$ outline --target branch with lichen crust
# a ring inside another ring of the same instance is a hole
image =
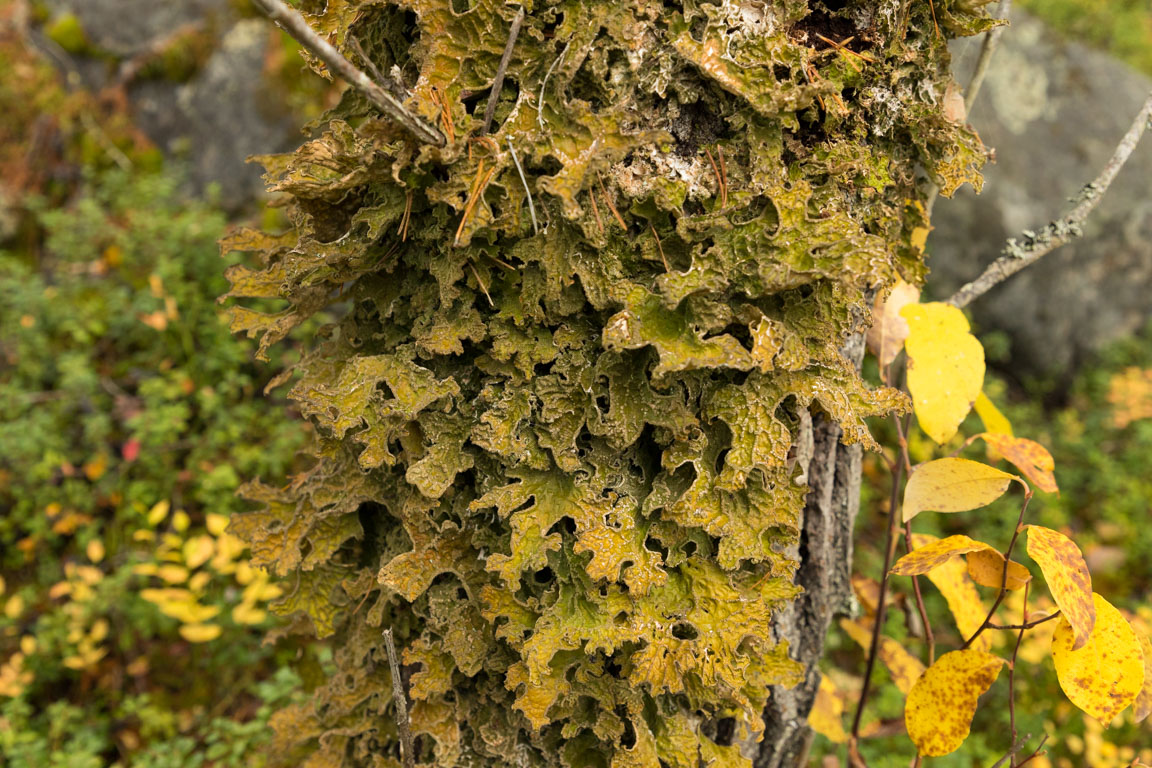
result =
[[[1076,206],[1063,216],[1047,225],[1038,233],[1026,230],[1022,233],[1023,241],[1011,238],[999,256],[981,275],[958,290],[946,303],[962,308],[1011,276],[1034,263],[1055,249],[1083,234],[1082,224],[1096,207],[1122,167],[1127,161],[1148,127],[1152,114],[1152,94],[1150,94],[1131,126],[1117,146],[1112,156],[1098,177],[1081,191]]]
[[[282,0],[254,0],[255,5],[292,36],[296,41],[326,64],[331,70],[359,91],[385,114],[412,133],[420,141],[440,147],[445,146],[446,140],[438,130],[410,111],[391,94],[355,66],[334,47],[319,36],[299,13],[285,4]]]

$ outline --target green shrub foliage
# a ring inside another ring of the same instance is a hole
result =
[[[444,149],[420,145],[351,92],[295,154],[264,158],[272,188],[288,197],[292,228],[280,235],[240,230],[225,240],[225,250],[262,251],[265,269],[232,268],[232,299],[283,299],[278,314],[232,305],[233,328],[261,338],[264,349],[323,307],[340,314],[297,367],[290,395],[317,429],[313,465],[283,490],[252,483],[245,492],[263,508],[233,519],[233,530],[250,542],[255,562],[285,578],[281,606],[299,630],[334,637],[336,671],[308,706],[279,714],[277,750],[287,763],[309,754],[316,765],[399,765],[382,627],[395,629],[407,669],[420,762],[437,765],[646,766],[749,765],[733,742],[757,737],[770,684],[796,684],[804,671],[773,638],[773,615],[795,595],[805,468],[795,445],[807,410],[841,425],[844,440],[874,446],[863,419],[907,406],[896,391],[868,389],[839,348],[868,318],[872,295],[900,274],[915,282],[923,272],[916,234],[924,227],[922,168],[947,196],[962,182],[977,184],[984,149],[957,117],[947,67],[947,38],[989,28],[980,0],[889,2],[697,2],[542,0],[528,4],[488,136],[480,129],[516,8],[494,0],[331,1],[305,4],[311,24],[355,61],[357,44],[411,94],[407,103],[449,138]]]

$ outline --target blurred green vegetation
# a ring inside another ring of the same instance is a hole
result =
[[[26,200],[43,237],[37,248],[0,255],[0,487],[0,754],[10,766],[258,766],[268,715],[300,690],[291,668],[293,650],[261,645],[270,624],[266,606],[280,591],[243,559],[244,546],[225,531],[228,515],[242,507],[234,492],[244,477],[284,478],[305,435],[303,424],[284,417],[284,405],[259,396],[273,368],[252,363],[252,344],[230,335],[214,301],[226,288],[217,244],[225,219],[208,204],[179,196],[174,176],[107,172],[86,180],[67,207]]]
[[[1019,0],[1019,6],[1050,24],[1056,30],[1069,39],[1106,50],[1145,74],[1152,75],[1152,7],[1147,0]]]

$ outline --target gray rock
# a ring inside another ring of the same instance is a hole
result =
[[[228,209],[237,209],[261,193],[261,167],[246,163],[247,156],[287,149],[298,134],[295,120],[286,108],[270,95],[263,71],[269,28],[265,20],[253,19],[240,22],[230,29],[201,72],[190,82],[175,89],[169,83],[145,82],[131,90],[138,123],[149,136],[172,155],[186,162],[191,181],[199,189],[213,183],[219,187],[221,204]]]
[[[74,13],[80,21],[90,42],[102,49],[121,56],[132,56],[148,49],[152,44],[169,36],[181,26],[227,14],[230,0],[46,0],[46,6],[55,13]]]
[[[1070,207],[1069,199],[1100,172],[1152,87],[1152,81],[1103,53],[1060,39],[1036,19],[1014,10],[1012,25],[1004,32],[982,92],[969,117],[986,144],[995,149],[997,162],[987,167],[984,193],[978,197],[965,187],[953,200],[938,200],[934,215],[935,230],[929,240],[930,294],[943,298],[977,274],[997,256],[1006,239],[1026,229],[1038,229]],[[1148,138],[1139,146],[1087,224],[1085,237],[1056,251],[974,302],[971,311],[979,328],[1005,330],[1012,338],[1013,367],[1017,372],[1066,376],[1107,341],[1141,330],[1152,314],[1152,139]],[[974,65],[980,41],[971,41],[956,51],[960,83],[969,82],[965,71]]]

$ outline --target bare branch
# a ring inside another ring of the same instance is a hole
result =
[[[392,632],[390,628],[383,631],[392,680],[393,696],[396,708],[396,719],[401,743],[402,755],[403,768],[414,768],[415,764],[414,748],[407,708],[407,700],[401,678]]]
[[[1008,752],[995,763],[990,768],[999,768],[1002,766],[1015,755],[1023,749],[1027,742],[1031,738],[1031,734],[1026,734],[1014,743]]]
[[[988,67],[999,41],[1000,36],[1006,25],[1002,24],[987,31],[984,37],[979,57],[965,96],[965,107],[966,113],[970,113],[973,104],[979,93],[987,72]],[[1011,10],[1012,0],[1001,0],[997,10],[997,17],[1003,20],[1007,20]]]
[[[281,0],[254,0],[255,4],[294,38],[298,42],[322,61],[335,73],[359,91],[385,114],[408,130],[420,141],[437,146],[444,146],[446,141],[443,135],[435,128],[407,109],[399,100],[350,62],[334,47],[318,35],[298,12],[288,6]]]
[[[489,133],[499,96],[502,90],[504,78],[525,16],[525,8],[521,6],[514,17],[508,39],[494,78],[488,101],[480,134],[485,135]]]
[[[1030,265],[1057,248],[1083,234],[1082,226],[1089,215],[1097,206],[1119,171],[1125,164],[1148,127],[1152,112],[1152,94],[1150,94],[1128,131],[1118,145],[1114,153],[1098,177],[1081,191],[1077,205],[1059,219],[1046,225],[1039,233],[1024,231],[1022,243],[1013,238],[1009,240],[1001,255],[978,277],[958,290],[946,303],[962,308],[1001,282]]]

